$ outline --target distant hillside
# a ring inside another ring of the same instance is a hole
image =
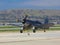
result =
[[[60,21],[60,10],[38,10],[26,9],[11,9],[13,10],[8,10],[0,11],[0,20],[16,20],[16,18],[22,19],[24,16],[24,15],[28,14],[26,15],[32,16],[36,16],[42,18],[45,16],[47,16],[51,19],[59,19]]]

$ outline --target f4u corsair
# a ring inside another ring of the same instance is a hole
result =
[[[44,25],[43,23],[39,21],[35,21],[27,19],[28,16],[26,15],[22,21],[23,26],[21,28],[20,33],[23,33],[23,30],[26,29],[32,29],[34,34],[38,28],[45,30],[43,31],[46,32],[45,28],[46,29],[50,29],[48,28],[54,25],[53,23],[49,23],[49,20],[47,16],[44,20]],[[19,23],[19,20],[18,21]]]
[[[44,30],[45,33],[47,31],[44,29],[50,29],[48,28],[54,25],[53,23],[49,23],[49,21],[48,17],[45,17],[44,22],[44,24],[39,21],[35,21],[27,19],[28,16],[26,15],[22,22],[22,24],[25,26],[23,26],[21,31],[20,29],[20,33],[23,33],[23,30],[26,29],[32,29],[33,30],[33,34],[34,33],[37,31],[35,30],[39,28]]]

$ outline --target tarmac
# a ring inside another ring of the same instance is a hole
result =
[[[8,32],[4,33],[0,33],[0,45],[60,45],[60,31],[50,31],[46,32],[43,32],[31,33],[26,32],[28,33],[23,33],[15,32],[17,33],[9,32],[11,33]]]

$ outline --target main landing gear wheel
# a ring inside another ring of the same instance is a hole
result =
[[[36,30],[33,30],[33,33],[36,33]]]
[[[24,27],[21,27],[20,29],[20,33],[24,33],[23,32]]]
[[[32,29],[34,34],[35,32],[36,34],[36,31],[34,25]]]
[[[20,33],[23,33],[23,30],[20,30]]]

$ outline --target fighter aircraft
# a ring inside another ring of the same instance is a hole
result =
[[[34,34],[38,28],[43,29],[45,33],[46,31],[45,29],[49,29],[49,27],[53,26],[54,24],[53,23],[49,23],[49,20],[48,17],[46,17],[44,18],[44,23],[41,22],[36,20],[34,21],[34,20],[27,19],[28,18],[28,15],[25,15],[25,17],[22,19],[22,21],[19,20],[18,18],[17,22],[21,22],[21,25],[17,23],[17,24],[9,24],[9,25],[13,25],[13,26],[20,26],[21,28],[20,28],[20,33],[23,33],[23,32],[26,29],[28,30],[28,29],[32,29],[33,32]],[[17,24],[18,24],[18,25]]]
[[[36,20],[36,21],[28,19],[27,20],[28,16],[26,15],[22,22],[22,24],[25,26],[23,26],[21,31],[20,29],[20,33],[23,33],[23,30],[26,29],[32,29],[34,34],[38,28],[45,30],[43,31],[46,32],[45,28],[46,29],[49,29],[49,27],[55,25],[53,23],[49,23],[49,21],[48,17],[45,17],[44,19],[44,23],[41,22]]]

